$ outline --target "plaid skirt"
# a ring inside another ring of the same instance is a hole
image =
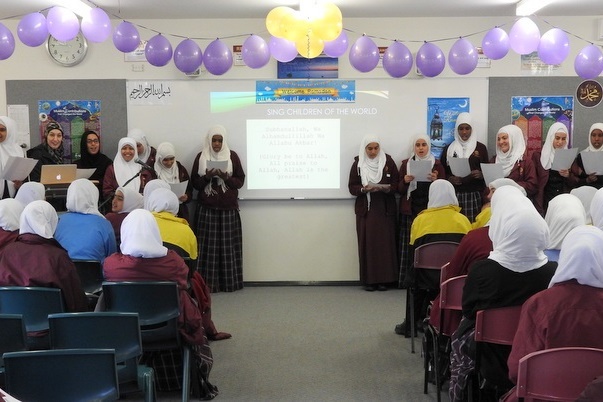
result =
[[[231,292],[243,288],[242,228],[238,210],[222,210],[204,207],[199,205],[197,212],[196,229],[199,251],[197,265],[197,269],[212,292]]]
[[[410,287],[409,278],[409,271],[413,262],[411,260],[409,240],[410,242],[410,229],[414,218],[410,215],[401,214],[399,218],[399,253],[400,259],[398,287],[404,289]]]
[[[475,191],[471,192],[463,192],[457,193],[457,197],[461,210],[460,212],[468,218],[471,223],[475,222],[475,217],[481,212],[482,204],[482,197],[480,191]]]

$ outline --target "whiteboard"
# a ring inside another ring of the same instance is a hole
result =
[[[200,151],[209,126],[220,123],[227,128],[229,148],[238,154],[248,177],[248,145],[246,133],[249,121],[277,119],[304,120],[337,119],[340,132],[338,148],[338,182],[326,188],[280,189],[274,190],[248,188],[247,184],[238,192],[241,199],[340,199],[351,198],[347,186],[350,170],[362,139],[366,134],[376,134],[381,140],[381,146],[386,153],[390,154],[398,166],[402,160],[408,158],[411,150],[411,138],[417,134],[427,133],[427,99],[434,97],[465,97],[470,99],[470,106],[474,124],[474,133],[480,142],[487,142],[488,78],[454,78],[384,79],[355,79],[356,97],[354,103],[270,104],[255,103],[248,98],[255,96],[256,84],[254,80],[166,80],[128,81],[126,86],[128,127],[142,129],[153,147],[164,141],[172,142],[176,148],[177,158],[190,172],[196,155]],[[216,108],[216,94],[226,94],[232,99],[240,100]],[[319,152],[322,145],[318,143],[316,147]],[[330,141],[326,146],[334,147]]]

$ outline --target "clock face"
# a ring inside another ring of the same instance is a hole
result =
[[[86,40],[80,31],[75,38],[67,42],[60,41],[50,35],[47,42],[47,49],[49,54],[54,61],[63,66],[73,66],[78,64],[85,58],[87,50],[87,44]]]

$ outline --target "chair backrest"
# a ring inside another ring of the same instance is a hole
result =
[[[533,352],[520,359],[519,363],[517,385],[517,396],[527,401],[538,400],[575,401],[584,389],[595,377],[603,375],[603,349],[580,347],[564,347]]]
[[[54,288],[32,287],[0,287],[0,314],[18,314],[22,315],[27,332],[43,331],[48,329],[48,314],[64,312],[64,305],[60,289]]]
[[[72,260],[74,264],[84,291],[88,294],[98,294],[102,289],[102,283],[104,280],[102,265],[100,261],[94,260]]]
[[[414,251],[414,268],[425,269],[441,270],[442,266],[449,262],[456,251],[458,247],[459,243],[450,241],[435,241],[418,246]]]
[[[102,401],[118,400],[119,394],[115,361],[115,351],[106,349],[65,349],[63,350],[52,350],[17,352],[4,353],[6,372],[6,390],[14,397],[24,401],[33,402],[53,400],[57,402]]]
[[[0,367],[4,366],[2,355],[7,352],[22,351],[27,350],[26,332],[22,316],[17,314],[0,314]]]
[[[466,274],[461,276],[453,277],[443,282],[440,286],[440,328],[445,332],[451,332],[443,334],[450,336],[457,328],[460,322],[460,316],[453,326],[445,325],[444,320],[444,310],[462,311],[462,301],[463,289],[467,276]]]
[[[182,257],[186,264],[189,269],[188,278],[190,279],[192,276],[194,271],[196,271],[197,260],[190,257],[189,253],[179,246],[168,242],[163,242],[163,246],[169,249],[174,251],[181,257]]]
[[[522,306],[508,306],[510,307],[495,308],[478,311],[476,315],[475,330],[475,341],[506,345],[512,345],[514,336],[517,330]]]
[[[449,278],[448,277],[448,271],[450,268],[450,262],[447,262],[441,267],[440,272],[440,284],[444,282],[447,279],[445,278],[451,279]]]
[[[175,282],[159,281],[161,282],[103,282],[103,296],[106,310],[109,311],[138,313],[143,345],[143,350],[159,350],[164,349],[171,345],[176,348],[179,344],[178,317],[180,313],[179,289]]]

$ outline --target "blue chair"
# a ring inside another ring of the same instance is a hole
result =
[[[108,349],[65,349],[59,350],[13,352],[5,353],[4,358],[6,370],[6,391],[11,395],[23,401],[32,402],[41,402],[50,401],[57,402],[110,401],[117,400],[119,396],[114,350]]]
[[[4,387],[4,362],[2,356],[5,352],[23,351],[27,350],[27,344],[25,327],[21,315],[11,314],[0,314],[0,387]]]
[[[33,287],[0,287],[0,314],[18,314],[22,315],[28,337],[28,349],[47,349],[49,346],[49,337],[43,332],[48,330],[48,315],[54,313],[60,313],[65,311],[62,297],[60,289],[55,288]],[[37,333],[35,337],[28,333]]]
[[[191,352],[189,346],[181,340],[178,325],[178,318],[180,311],[179,289],[175,282],[158,281],[160,282],[103,282],[103,299],[107,311],[128,312],[134,312],[138,313],[143,345],[143,351],[157,351],[175,349],[181,349],[183,364],[182,401],[188,401],[190,393]]]
[[[98,348],[115,350],[115,354],[120,391],[121,395],[131,392],[144,391],[146,402],[154,401],[154,373],[152,368],[136,364],[142,353],[142,345],[138,317],[136,313],[104,312],[84,312],[82,313],[62,313],[49,315],[50,343],[52,349]]]

